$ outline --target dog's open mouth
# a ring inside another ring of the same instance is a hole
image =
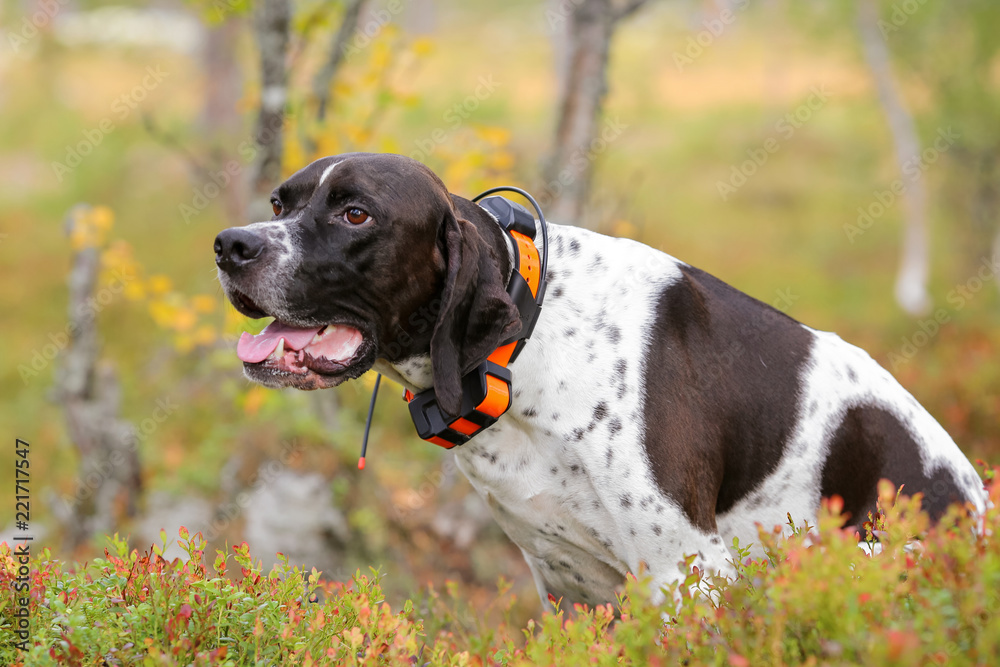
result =
[[[304,328],[296,327],[274,320],[258,335],[243,333],[237,345],[237,357],[244,362],[245,371],[250,379],[268,386],[292,386],[302,389],[317,389],[335,386],[364,372],[365,338],[358,329],[340,324]]]

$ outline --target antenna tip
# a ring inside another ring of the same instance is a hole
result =
[[[359,458],[358,465],[358,469],[362,471],[365,467],[365,456],[364,458],[363,456]]]

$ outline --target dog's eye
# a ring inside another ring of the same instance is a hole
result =
[[[347,211],[344,216],[346,221],[352,224],[358,225],[362,224],[370,219],[370,216],[364,211],[358,208],[352,208]]]
[[[272,199],[271,202],[273,212],[275,216],[280,215],[282,210],[282,206],[280,202],[276,199]]]

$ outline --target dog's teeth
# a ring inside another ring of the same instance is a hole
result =
[[[276,360],[280,360],[284,354],[284,347],[285,339],[280,337],[279,342],[277,347],[272,355]]]
[[[329,334],[334,333],[337,329],[337,325],[328,325],[316,334],[314,336],[310,343],[311,344],[319,343],[321,341]]]

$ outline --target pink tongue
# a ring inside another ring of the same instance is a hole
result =
[[[277,347],[281,338],[285,338],[285,349],[302,350],[323,327],[305,328],[294,328],[276,320],[269,324],[259,335],[253,335],[246,332],[242,334],[237,346],[237,355],[240,360],[250,363],[258,363],[267,358]]]

